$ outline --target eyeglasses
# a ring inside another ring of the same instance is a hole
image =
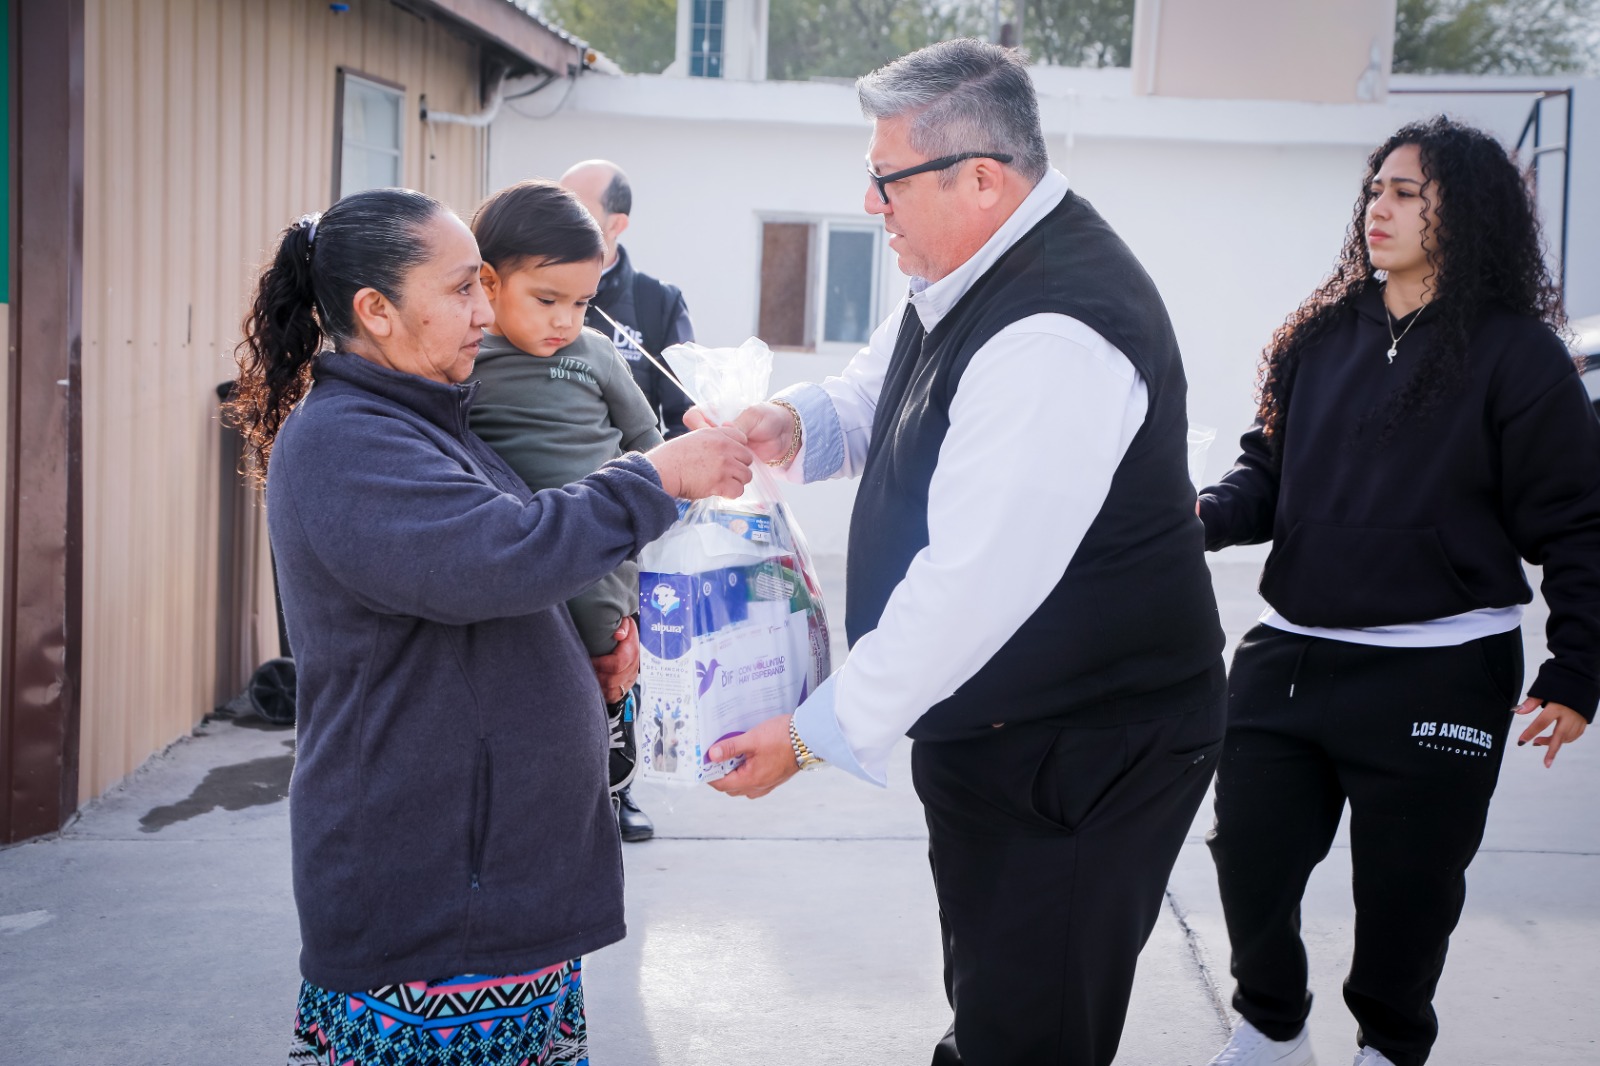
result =
[[[987,158],[1003,164],[1012,163],[1013,155],[991,152],[965,152],[941,157],[904,169],[880,176],[873,171],[870,161],[866,164],[868,176],[875,186],[884,206],[890,205],[887,189],[888,184],[922,173],[944,170],[966,160],[976,158]]]

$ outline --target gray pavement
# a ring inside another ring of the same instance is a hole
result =
[[[656,841],[626,847],[630,936],[585,960],[593,1057],[598,1066],[649,1064],[923,1063],[948,1020],[940,980],[937,918],[926,865],[925,831],[901,746],[885,793],[831,770],[803,776],[762,802],[647,784],[636,793],[659,827]],[[60,836],[0,851],[0,1064],[281,1063],[297,986],[297,932],[289,884],[285,790],[292,757],[292,732],[214,719],[89,806]],[[1437,999],[1443,1034],[1433,1062],[1454,1065],[1600,1063],[1600,1021],[1585,999],[1600,977],[1600,922],[1588,904],[1600,876],[1600,826],[1591,815],[1600,799],[1599,736],[1573,746],[1546,772],[1531,748],[1509,753],[1483,851],[1470,871],[1469,901]],[[1204,1063],[1225,1038],[1227,944],[1203,836],[1210,804],[1202,808],[1172,877],[1168,906],[1144,954],[1119,1063],[1164,1066]],[[1350,950],[1349,855],[1343,837],[1308,889],[1304,918],[1315,995],[1312,1036],[1323,1066],[1351,1061],[1355,1029],[1338,993]],[[1259,612],[1253,563],[1219,562],[1213,566],[1231,644]],[[825,584],[838,587],[838,560],[824,560]],[[1536,607],[1527,629],[1538,634],[1544,616]]]

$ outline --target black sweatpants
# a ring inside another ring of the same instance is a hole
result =
[[[1168,876],[1211,777],[1223,734],[1225,681],[1220,660],[1214,670],[1184,685],[1142,699],[1126,717],[1150,720],[1097,728],[1041,723],[1013,724],[973,740],[913,744],[913,781],[927,811],[930,858],[941,916],[947,994],[954,1012],[953,1025],[933,1054],[935,1066],[1107,1066],[1117,1052],[1137,959],[1159,915]]]
[[[1465,898],[1465,871],[1479,845],[1522,680],[1522,639],[1519,630],[1449,647],[1394,649],[1312,638],[1257,625],[1240,642],[1231,671],[1227,738],[1218,772],[1215,828],[1209,836],[1231,945],[1235,1009],[1273,1040],[1298,1034],[1310,1012],[1306,953],[1299,934],[1301,897],[1312,869],[1326,856],[1348,799],[1355,910],[1355,950],[1343,995],[1359,1025],[1358,1044],[1374,1046],[1399,1066],[1422,1066],[1438,1033],[1431,1002]]]

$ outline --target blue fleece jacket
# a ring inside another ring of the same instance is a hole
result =
[[[467,427],[475,386],[452,386],[385,369],[352,354],[328,354],[317,359],[314,388],[286,420],[274,446],[267,483],[269,526],[298,673],[298,752],[290,791],[293,876],[302,937],[301,970],[308,981],[344,992],[457,975],[519,973],[590,952],[625,935],[619,841],[607,798],[605,721],[601,693],[563,602],[611,571],[674,521],[677,508],[646,459],[627,456],[564,488],[533,492]]]

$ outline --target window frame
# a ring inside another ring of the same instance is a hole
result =
[[[725,74],[727,50],[727,7],[730,0],[692,0],[689,12],[689,73],[690,77],[713,78],[723,78]],[[713,28],[719,33],[719,48],[715,51],[703,50],[700,46]],[[713,3],[721,3],[721,19],[715,23],[710,20],[710,8]],[[696,9],[703,4],[706,15],[706,21],[696,21]],[[707,73],[706,68],[714,59],[717,69],[716,73]],[[701,68],[700,72],[696,72],[697,63]]]
[[[773,212],[758,214],[756,233],[757,262],[754,325],[760,329],[764,257],[765,227],[770,224],[805,225],[809,230],[809,245],[804,297],[805,342],[801,345],[771,345],[775,351],[823,355],[853,353],[867,344],[886,311],[884,284],[887,245],[882,227],[872,220],[830,215]],[[831,236],[836,230],[869,234],[872,239],[870,258],[871,273],[866,336],[860,341],[826,341],[828,254]]]
[[[873,221],[824,218],[818,223],[815,289],[815,350],[820,351],[848,348],[852,351],[867,343],[882,316],[880,305],[884,248],[883,227]],[[828,274],[832,234],[837,231],[867,233],[872,239],[869,260],[870,271],[865,336],[859,341],[828,340],[826,336],[827,318]]]
[[[395,94],[399,99],[395,154],[397,163],[397,185],[405,186],[406,117],[408,96],[406,87],[402,84],[349,67],[337,66],[336,79],[332,173],[331,202],[336,202],[343,196],[343,162],[345,143],[344,113],[347,81],[352,78],[365,83],[370,87]]]

